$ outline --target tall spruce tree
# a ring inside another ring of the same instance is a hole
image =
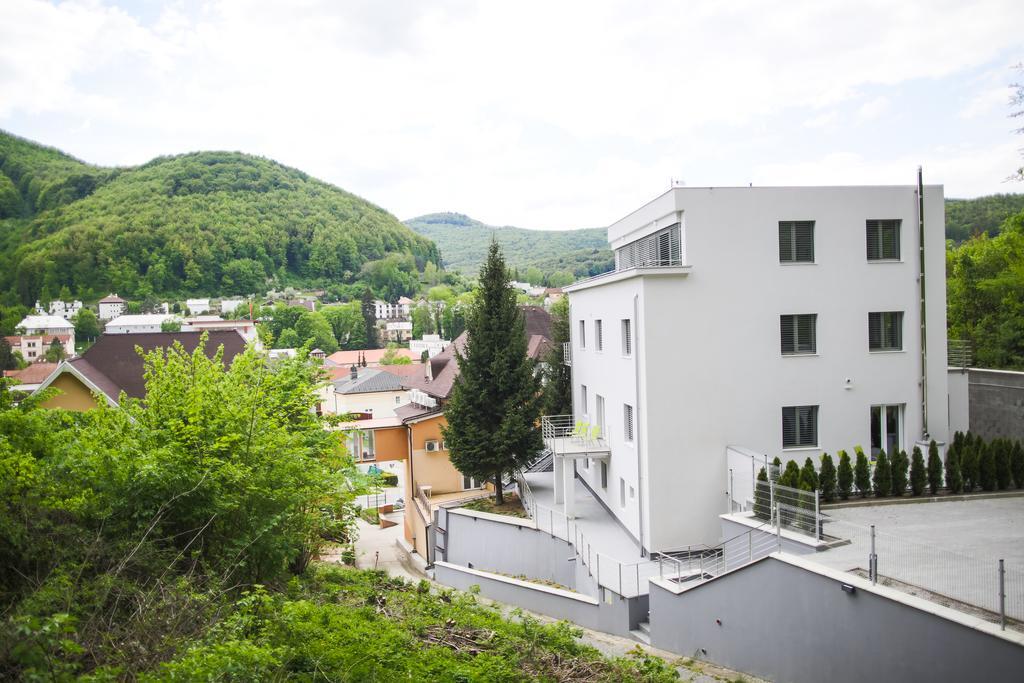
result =
[[[839,458],[839,463],[837,475],[838,488],[839,494],[842,500],[847,500],[853,488],[854,474],[849,455],[844,449],[838,452]]]
[[[538,425],[541,396],[533,362],[528,358],[523,316],[517,305],[516,290],[509,287],[510,276],[497,242],[492,241],[487,259],[479,275],[479,294],[467,320],[468,338],[463,353],[456,353],[460,371],[445,410],[448,426],[443,430],[452,463],[463,474],[482,479],[491,478],[495,483],[497,504],[503,503],[502,475],[529,463],[543,445]]]
[[[869,463],[867,458],[861,447],[855,447],[856,461],[854,473],[855,477],[855,484],[861,498],[866,497],[871,490],[871,480]]]
[[[819,474],[819,484],[822,496],[826,502],[832,502],[835,498],[837,487],[837,472],[832,457],[826,453],[821,456],[821,464]]]
[[[12,370],[17,369],[18,364],[11,346],[7,340],[3,335],[0,335],[0,372],[7,370]]]
[[[906,452],[897,448],[890,456],[891,488],[891,494],[898,497],[904,495],[906,491],[908,482],[908,470],[910,462]]]
[[[369,288],[363,291],[361,299],[361,311],[364,323],[364,330],[367,349],[377,349],[376,313],[375,303],[373,294]]]
[[[927,483],[927,470],[922,451],[918,446],[915,446],[912,452],[910,470],[910,483],[912,495],[917,496],[921,496]]]
[[[891,494],[892,488],[892,473],[889,459],[884,449],[879,452],[877,457],[873,474],[873,486],[875,495],[879,497],[885,497]]]
[[[570,368],[565,364],[563,356],[563,344],[570,342],[570,331],[568,297],[562,297],[551,306],[552,328],[552,346],[544,358],[546,366],[545,373],[543,412],[548,415],[572,414],[572,389]]]
[[[929,488],[932,495],[936,495],[943,482],[942,480],[943,472],[943,464],[938,451],[938,446],[934,438],[929,444],[927,466],[927,476]]]
[[[1024,449],[1020,441],[1015,441],[1012,447],[1011,454],[1011,472],[1015,484],[1018,489],[1024,488]]]

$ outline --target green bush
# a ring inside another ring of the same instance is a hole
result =
[[[839,456],[839,463],[837,477],[838,490],[840,498],[844,501],[848,499],[853,488],[854,474],[849,455],[845,450],[840,450],[838,454]]]
[[[924,491],[927,484],[928,473],[921,450],[918,446],[914,446],[912,453],[910,471],[910,485],[913,496],[920,496]]]
[[[979,446],[975,444],[969,432],[965,439],[963,450],[960,455],[961,473],[963,484],[963,490],[966,492],[971,492],[978,486],[980,470]]]
[[[978,459],[979,463],[978,471],[979,483],[984,491],[992,491],[997,488],[996,473],[995,444],[981,444],[979,447],[979,455]]]
[[[996,484],[999,490],[1005,490],[1010,488],[1012,482],[1011,461],[1013,445],[1008,439],[1001,438],[992,443],[995,450],[994,456],[995,474]]]
[[[795,461],[791,460],[787,462],[785,469],[781,474],[777,483],[780,485],[796,489],[800,488],[801,472],[800,468]]]
[[[943,464],[938,451],[938,445],[934,439],[930,441],[928,452],[927,471],[928,486],[932,495],[936,495],[942,484],[942,480]]]
[[[770,503],[771,495],[768,486],[768,478],[766,468],[762,467],[758,473],[755,487],[754,506],[753,510],[756,517],[766,520],[771,519]]]
[[[377,475],[378,477],[379,485],[385,487],[396,487],[398,484],[398,478],[396,474],[387,472],[382,472]]]
[[[861,498],[866,497],[871,489],[871,479],[869,463],[867,457],[860,446],[855,447],[856,459],[856,463],[854,472],[855,484]]]
[[[946,468],[946,485],[951,494],[959,494],[963,492],[964,484],[962,476],[962,466],[960,458],[960,449],[954,444],[947,453],[945,466]]]
[[[837,487],[837,472],[831,456],[827,452],[821,456],[821,466],[819,474],[819,483],[822,496],[826,502],[831,502],[835,499]]]
[[[881,497],[885,497],[891,494],[892,490],[892,476],[889,459],[884,450],[880,450],[876,460],[873,475],[873,490],[876,496]]]
[[[800,472],[800,488],[809,491],[815,491],[819,490],[819,479],[812,460],[810,457],[807,457],[803,466]]]
[[[1011,472],[1017,489],[1024,488],[1024,448],[1020,441],[1015,441],[1012,448],[1011,455]]]
[[[891,495],[898,497],[903,496],[907,490],[909,459],[905,451],[898,449],[892,453],[890,460]]]

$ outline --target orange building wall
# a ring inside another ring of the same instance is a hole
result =
[[[56,389],[61,393],[43,402],[41,406],[47,408],[60,408],[79,412],[89,410],[97,407],[97,402],[89,388],[76,377],[69,372],[62,372],[48,387]]]
[[[407,431],[406,427],[402,427],[378,429],[374,430],[376,462],[386,461],[405,460],[409,458]]]

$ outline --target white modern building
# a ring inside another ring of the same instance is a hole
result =
[[[98,316],[101,321],[106,321],[111,320],[125,313],[127,301],[112,293],[98,302]]]
[[[376,320],[406,319],[410,316],[412,307],[414,304],[413,300],[404,296],[399,298],[396,304],[381,300],[375,300],[374,304],[375,310]]]
[[[245,299],[237,298],[235,299],[222,299],[220,303],[220,311],[222,315],[230,315],[241,306],[245,303]]]
[[[55,337],[64,346],[66,355],[70,357],[75,355],[75,332],[73,324],[62,317],[49,315],[29,315],[20,321],[16,327],[16,331],[23,337],[22,345],[27,348],[23,352],[24,359],[32,361],[42,356]],[[27,347],[31,343],[40,345],[38,353],[29,353]]]
[[[67,302],[60,300],[54,300],[49,303],[48,313],[51,315],[69,319],[75,316],[82,309],[83,305],[82,301],[78,300]],[[42,312],[38,301],[36,309]]]
[[[384,340],[388,342],[404,343],[412,339],[412,323],[407,321],[394,321],[386,323],[385,329],[383,333]]]
[[[843,449],[907,449],[928,436],[944,443],[948,435],[946,346],[944,209],[943,186],[925,186],[920,205],[917,185],[863,187],[673,188],[609,227],[607,236],[616,256],[616,270],[566,287],[571,310],[571,355],[574,415],[561,423],[577,436],[549,440],[555,451],[555,501],[573,515],[573,475],[583,482],[645,551],[669,551],[689,544],[717,542],[721,529],[717,515],[731,511],[728,449],[734,446],[767,458],[803,461]],[[925,276],[922,283],[918,254],[923,230]]]
[[[209,313],[211,309],[210,298],[197,298],[195,299],[187,299],[186,304],[189,314],[194,316]]]
[[[205,315],[186,318],[183,322],[182,331],[193,331],[236,330],[248,342],[255,343],[257,348],[261,348],[255,321],[247,319],[225,320],[215,315]]]
[[[424,351],[428,352],[428,357],[432,358],[443,351],[452,341],[441,339],[440,335],[432,334],[424,334],[421,340],[413,339],[409,341],[409,347],[411,351],[421,356]]]
[[[170,320],[180,320],[177,316],[170,314],[127,314],[121,315],[106,323],[104,330],[106,334],[133,334],[162,332],[163,323]]]

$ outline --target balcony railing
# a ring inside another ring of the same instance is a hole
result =
[[[564,365],[568,366],[572,366],[572,354],[571,343],[565,341],[562,345],[563,357],[563,361]]]
[[[947,342],[947,357],[948,367],[955,368],[965,369],[971,366],[973,362],[973,346],[971,341],[967,340],[959,340],[949,339]]]
[[[600,426],[581,421],[575,420],[572,415],[558,415],[556,416],[542,416],[541,421],[542,435],[546,448],[556,456],[581,456],[598,458],[605,457],[609,454],[609,448]]]

